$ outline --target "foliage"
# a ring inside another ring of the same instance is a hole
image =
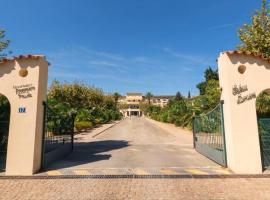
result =
[[[79,122],[75,122],[75,126],[76,130],[80,132],[83,131],[87,131],[89,129],[93,128],[93,123],[89,121],[77,121]]]
[[[5,96],[1,95],[0,96],[0,121],[9,121],[10,115],[10,104],[8,100]]]
[[[121,96],[119,93],[115,92],[113,95],[114,100],[116,108],[118,105],[118,101]]]
[[[97,124],[106,123],[112,120],[119,120],[122,116],[118,109],[116,104],[114,95],[105,95],[100,89],[88,86],[82,83],[75,82],[73,83],[61,83],[57,81],[54,81],[49,89],[48,96],[48,104],[54,113],[48,113],[52,116],[49,120],[50,129],[54,132],[60,131],[54,129],[60,127],[60,123],[65,124],[62,118],[69,119],[70,116],[74,116],[75,126],[78,131],[90,128]]]
[[[189,90],[188,95],[188,99],[192,98],[191,97],[191,92]]]
[[[5,53],[1,53],[2,52],[7,48],[10,42],[10,40],[6,40],[4,39],[5,37],[5,30],[1,29],[0,28],[0,58],[5,57],[6,55]]]
[[[10,112],[10,105],[8,99],[4,96],[0,95],[0,151],[5,151],[7,147],[7,142],[9,126]]]
[[[87,109],[96,106],[101,106],[104,102],[104,95],[102,91],[103,90],[97,89],[99,88],[90,87],[82,83],[75,82],[70,84],[68,83],[61,83],[58,81],[53,81],[50,88],[49,89],[48,95],[48,99],[53,99],[58,102],[64,102],[74,109],[77,110],[85,108]]]
[[[243,42],[237,48],[240,50],[246,51],[257,54],[261,54],[265,57],[270,57],[270,9],[268,4],[267,6],[267,1],[263,0],[262,5],[260,10],[256,10],[251,19],[251,24],[244,24],[243,27],[238,30],[239,39]],[[267,92],[262,92],[257,98],[256,105],[258,116],[270,116],[270,96]]]
[[[199,89],[200,93],[200,95],[204,95],[206,90],[207,84],[208,81],[213,80],[217,80],[217,81],[219,80],[218,71],[219,70],[214,70],[210,67],[209,67],[205,70],[204,75],[205,81],[201,82],[202,83],[197,84],[197,88]]]
[[[260,10],[256,10],[255,14],[251,17],[252,22],[250,23],[252,24],[244,24],[243,27],[238,30],[239,39],[243,42],[237,47],[240,51],[241,50],[264,55],[266,57],[270,57],[270,10],[266,0],[262,0],[262,6]]]
[[[180,101],[184,99],[184,98],[180,92],[178,91],[175,96],[175,101]]]
[[[192,107],[190,102],[185,98],[181,95],[181,98],[179,98],[179,92],[176,97],[172,100],[170,102],[166,107],[162,108],[158,106],[152,105],[143,105],[145,106],[144,111],[148,115],[153,119],[164,122],[176,124],[174,125],[179,126],[191,126],[191,123],[193,115]]]
[[[262,92],[257,98],[256,103],[256,107],[258,115],[262,117],[262,116],[265,117],[270,117],[270,97],[269,93],[265,92]]]
[[[214,108],[220,101],[221,92],[219,87],[218,74],[217,70],[214,70],[210,67],[205,70],[204,76],[205,80],[199,85],[203,85],[203,87],[197,87],[202,90],[200,95],[191,99],[189,94],[189,99],[182,96],[180,92],[177,92],[174,98],[170,100],[166,107],[163,108],[156,106],[143,103],[141,104],[141,108],[145,114],[149,116],[153,119],[164,122],[171,123],[175,124],[177,126],[181,126],[191,128],[192,126],[192,120],[194,116],[203,113],[207,112]],[[210,126],[211,124],[209,121],[208,125]],[[207,123],[207,121],[204,122]]]
[[[62,135],[71,132],[73,132],[74,127],[73,126],[75,116],[75,112],[67,103],[63,102],[58,102],[53,99],[49,99],[47,103],[47,114],[46,112],[47,118],[46,117],[47,123],[47,131],[51,132],[56,135]]]
[[[153,98],[153,94],[151,92],[147,92],[145,96],[146,100],[147,99],[149,106],[151,103],[151,99]]]

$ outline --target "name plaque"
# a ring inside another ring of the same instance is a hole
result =
[[[234,85],[232,89],[232,94],[235,96],[237,96],[237,104],[241,104],[247,101],[249,101],[256,98],[257,96],[255,92],[250,93],[246,94],[242,94],[248,92],[248,88],[247,85]]]
[[[32,98],[32,93],[35,89],[36,88],[32,85],[34,84],[27,84],[23,85],[13,86],[13,90],[14,88],[17,96],[18,95],[19,98],[22,99]]]

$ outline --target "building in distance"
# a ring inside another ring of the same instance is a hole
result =
[[[141,103],[145,103],[148,101],[147,100],[143,95],[142,93],[134,92],[132,93],[127,93],[126,96],[122,96],[119,100],[120,110],[121,112],[125,117],[136,116],[138,117],[143,115],[143,111],[140,109],[140,105]],[[170,99],[174,98],[174,95],[160,95],[158,96],[153,96],[150,101],[152,105],[160,106],[161,107],[165,107],[168,103]]]

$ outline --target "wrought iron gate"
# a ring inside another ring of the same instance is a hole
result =
[[[44,101],[44,114],[43,135],[43,139],[42,148],[43,152],[42,161],[42,166],[43,168],[47,166],[52,162],[62,158],[72,152],[73,148],[74,136],[74,115],[70,114],[62,114],[50,107]]]
[[[8,140],[9,126],[9,121],[0,121],[0,171],[5,170],[6,163],[7,149]]]
[[[259,132],[260,140],[261,154],[263,166],[264,169],[266,169],[270,167],[270,118],[259,118],[258,121]]]
[[[194,147],[197,151],[210,159],[223,166],[227,166],[226,150],[225,137],[224,125],[223,112],[223,102],[222,102],[211,111],[209,113],[194,117],[193,122],[193,129]]]

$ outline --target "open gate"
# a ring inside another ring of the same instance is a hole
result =
[[[260,141],[261,153],[263,168],[266,169],[270,167],[270,118],[259,118],[258,121],[259,133]]]
[[[64,157],[71,153],[73,149],[74,137],[74,122],[75,116],[71,113],[65,114],[60,112],[61,108],[53,108],[49,107],[45,101],[43,104],[44,108],[44,114],[43,135],[43,139],[42,148],[43,152],[42,159],[42,168],[46,167],[51,163]]]
[[[194,147],[197,151],[212,160],[221,165],[225,167],[227,166],[226,150],[225,137],[224,125],[223,114],[223,101],[211,111],[209,113],[194,117],[193,122],[193,129]]]

